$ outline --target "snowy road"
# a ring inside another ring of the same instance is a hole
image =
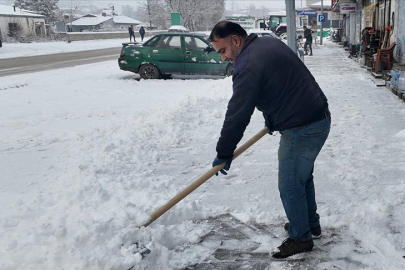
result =
[[[306,57],[305,61],[328,98],[332,115],[332,129],[328,140],[317,161],[314,175],[324,237],[315,242],[316,250],[285,261],[265,260],[268,252],[279,245],[286,236],[282,226],[286,220],[277,190],[277,151],[279,136],[266,136],[233,163],[228,176],[215,176],[147,228],[137,230],[136,225],[143,224],[151,213],[210,168],[227,103],[231,93],[231,78],[215,79],[151,81],[137,80],[135,75],[118,70],[116,60],[38,73],[1,77],[0,85],[0,203],[3,207],[0,213],[0,269],[126,269],[135,264],[135,269],[215,269],[215,265],[236,265],[252,268],[254,263],[263,269],[405,269],[405,197],[405,170],[402,165],[405,154],[405,104],[384,87],[375,87],[368,72],[347,56],[342,47],[326,42],[325,46],[314,48],[314,57]],[[245,141],[263,128],[263,118],[256,111],[244,136]],[[153,251],[144,260],[133,254],[136,249],[133,242],[143,242]],[[218,237],[231,231],[240,237]],[[221,220],[221,225],[211,221]]]
[[[44,71],[53,69],[70,67],[93,63],[105,61],[114,59],[118,59],[121,48],[116,48],[98,49],[92,50],[73,52],[62,53],[56,54],[40,55],[15,58],[3,59],[0,62],[0,77],[27,73]]]

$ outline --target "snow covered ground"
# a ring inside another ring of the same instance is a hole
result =
[[[264,233],[253,239],[258,245],[257,252],[268,252],[279,245],[286,236],[282,227],[286,220],[277,190],[277,151],[279,136],[266,136],[233,163],[228,176],[213,177],[147,228],[136,228],[147,221],[151,213],[208,170],[215,155],[215,147],[231,90],[231,79],[179,79],[155,81],[136,80],[137,76],[119,70],[115,60],[70,68],[0,78],[0,217],[0,269],[127,269],[135,264],[134,269],[180,269],[209,260],[219,245],[199,243],[202,237],[214,229],[205,219],[227,213],[247,224],[262,224],[272,228],[271,233]],[[270,261],[269,269],[405,269],[405,189],[403,159],[405,155],[405,104],[384,87],[378,88],[371,82],[369,73],[359,67],[340,47],[326,42],[325,46],[314,48],[314,56],[304,59],[328,97],[332,114],[332,128],[329,138],[316,163],[315,178],[319,211],[324,238],[315,241],[316,249],[312,252],[294,256],[298,260]],[[256,111],[245,134],[245,141],[263,128],[263,118]],[[153,252],[142,260],[134,242],[145,244]],[[28,54],[33,55],[52,50],[52,44],[42,44]],[[7,45],[0,49],[0,56],[16,57],[18,52],[6,53]],[[236,243],[231,241],[222,244],[228,247]],[[20,56],[31,50],[25,47]]]

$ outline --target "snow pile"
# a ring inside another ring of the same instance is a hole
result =
[[[10,269],[30,267],[51,269],[61,267],[69,269],[122,269],[140,261],[140,256],[134,256],[132,252],[137,251],[134,243],[150,244],[153,254],[146,259],[163,266],[168,264],[168,248],[179,246],[192,240],[198,241],[205,228],[195,229],[190,221],[207,217],[207,211],[202,211],[197,201],[184,202],[159,220],[163,225],[155,229],[138,229],[137,227],[147,222],[150,214],[180,191],[172,174],[166,175],[166,167],[184,162],[176,160],[190,144],[193,140],[192,131],[222,120],[222,115],[215,111],[203,111],[206,107],[214,105],[221,107],[228,97],[230,92],[222,91],[223,84],[213,80],[193,91],[209,91],[219,97],[200,97],[196,99],[184,96],[178,101],[158,109],[136,111],[131,108],[132,114],[122,115],[114,109],[98,108],[88,111],[81,115],[70,108],[67,112],[56,112],[52,113],[44,108],[38,110],[37,114],[26,119],[18,117],[22,129],[36,129],[45,123],[51,126],[62,119],[80,122],[81,118],[114,119],[106,124],[101,122],[94,128],[70,136],[58,163],[59,170],[57,177],[46,180],[46,185],[39,195],[27,201],[20,200],[9,210],[15,213],[2,223],[0,233],[4,236],[3,243],[7,250],[1,255],[2,268]],[[67,139],[67,137],[50,139],[52,135],[45,132],[37,132],[36,136],[49,139],[48,144]],[[17,120],[9,117],[3,121],[3,127],[10,128]],[[152,90],[149,82],[138,82],[130,81],[131,85],[137,84],[142,92],[147,85]],[[186,171],[197,165],[182,163]],[[4,138],[10,143],[16,140],[9,135]],[[189,184],[192,179],[183,179],[183,186]],[[34,144],[26,143],[23,147],[36,148]],[[206,168],[207,162],[198,167]],[[226,84],[230,86],[230,79],[226,79]],[[182,171],[177,171],[177,176],[181,176]],[[23,261],[14,259],[25,257]],[[159,81],[157,88],[163,86]],[[117,87],[111,85],[111,91]],[[26,94],[27,89],[21,89]],[[196,258],[189,258],[192,262]],[[159,167],[165,168],[159,171]]]

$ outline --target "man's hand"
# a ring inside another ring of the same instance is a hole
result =
[[[212,164],[212,167],[214,167],[218,165],[220,165],[225,162],[226,162],[225,167],[219,171],[224,175],[227,175],[226,171],[229,171],[232,160],[232,158],[230,159],[223,159],[215,158]],[[218,176],[218,173],[214,174],[217,176]]]

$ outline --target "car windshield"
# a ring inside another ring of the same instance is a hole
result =
[[[275,29],[276,27],[282,23],[286,23],[287,21],[287,19],[285,15],[271,15],[269,21],[269,25],[271,29]]]

